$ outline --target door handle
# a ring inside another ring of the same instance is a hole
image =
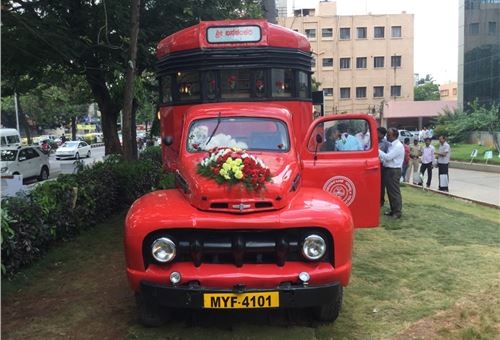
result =
[[[377,170],[381,167],[378,165],[372,165],[374,166],[366,167],[367,172],[368,171]]]

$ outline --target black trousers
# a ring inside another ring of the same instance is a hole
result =
[[[383,206],[385,202],[385,194],[386,190],[384,181],[385,171],[386,168],[381,165],[381,185],[380,202],[380,206]]]
[[[448,179],[449,181],[448,172],[448,165],[450,164],[438,163],[439,183],[439,190],[442,191],[448,191]],[[443,180],[442,175],[444,175],[446,179],[445,181]]]
[[[430,187],[432,178],[432,172],[433,166],[432,168],[432,163],[428,163],[426,164],[422,163],[420,168],[420,172],[423,177],[425,170],[427,170],[427,176],[428,174],[426,186],[429,187]]]
[[[385,168],[384,175],[384,182],[386,187],[392,214],[395,215],[401,215],[402,205],[402,198],[400,188],[401,168]]]

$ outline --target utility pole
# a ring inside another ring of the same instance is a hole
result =
[[[18,92],[14,92],[14,103],[15,107],[16,123],[16,128],[19,134],[20,131],[19,120],[19,119],[18,98],[17,93]]]

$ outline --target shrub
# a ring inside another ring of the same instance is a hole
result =
[[[112,214],[129,206],[135,199],[152,190],[159,187],[161,178],[165,178],[161,170],[161,163],[157,162],[157,151],[151,151],[139,161],[132,163],[123,161],[120,157],[112,157],[91,167],[87,167],[77,174],[59,176],[56,180],[42,183],[37,186],[29,193],[15,197],[7,198],[2,201],[2,209],[1,213],[2,223],[1,231],[2,273],[11,276],[22,266],[30,263],[41,257],[46,250],[55,242],[73,238],[82,230],[93,226]]]

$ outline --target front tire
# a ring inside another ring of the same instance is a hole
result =
[[[43,181],[48,179],[49,177],[49,169],[45,166],[43,166],[41,170],[40,174],[38,178],[39,181]]]
[[[315,307],[313,307],[313,314],[316,320],[323,322],[334,322],[338,317],[341,310],[342,303],[343,299],[343,289],[340,285],[335,299],[328,304]]]
[[[163,307],[145,299],[140,294],[136,294],[136,303],[138,315],[138,319],[141,324],[146,327],[158,327],[165,324],[170,318],[170,312],[167,308]]]

